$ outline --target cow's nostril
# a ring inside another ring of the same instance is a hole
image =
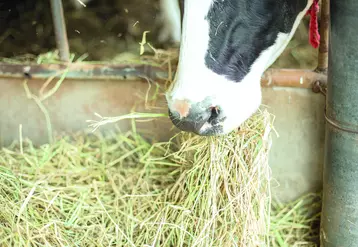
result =
[[[209,123],[213,123],[218,117],[220,113],[220,109],[217,107],[211,107],[211,115],[209,119],[208,120]]]

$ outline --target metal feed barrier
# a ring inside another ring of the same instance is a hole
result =
[[[168,76],[165,69],[147,65],[99,65],[75,65],[69,64],[69,48],[63,11],[62,0],[51,0],[51,5],[56,42],[60,57],[64,64],[56,66],[50,65],[31,65],[30,69],[28,65],[20,66],[5,64],[0,64],[0,77],[3,76],[17,78],[24,76],[24,71],[28,69],[32,79],[41,78],[56,75],[57,70],[67,67],[69,71],[66,77],[67,80],[76,79],[117,79],[122,80],[127,77],[136,77],[139,79],[144,77],[156,80]],[[320,35],[321,33],[321,44],[319,48],[319,56],[317,69],[313,71],[309,70],[289,69],[268,69],[262,77],[262,86],[267,87],[280,86],[287,87],[310,88],[315,88],[318,84],[325,87],[327,81],[326,74],[328,62],[328,35],[329,15],[328,0],[324,0],[322,3]]]

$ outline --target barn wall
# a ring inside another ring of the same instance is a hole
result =
[[[269,162],[275,179],[272,184],[273,193],[278,196],[281,200],[288,201],[296,198],[304,193],[320,191],[322,184],[322,172],[324,149],[324,129],[325,125],[324,114],[325,97],[320,94],[314,94],[310,89],[273,88],[263,90],[264,103],[268,105],[271,113],[275,115],[275,121],[274,126],[279,136],[273,135],[273,145],[270,154]]]

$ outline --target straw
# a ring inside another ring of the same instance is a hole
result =
[[[224,137],[208,138],[185,134],[179,134],[170,141],[162,143],[151,143],[132,131],[125,133],[113,133],[110,138],[104,138],[99,134],[83,133],[75,136],[58,138],[54,143],[35,148],[29,140],[24,140],[21,155],[19,142],[3,149],[0,154],[0,205],[3,210],[0,213],[0,233],[1,237],[0,245],[13,246],[105,246],[113,245],[120,246],[266,246],[269,240],[270,191],[269,186],[270,174],[267,159],[270,144],[271,116],[264,110],[248,121],[240,132],[234,132]]]

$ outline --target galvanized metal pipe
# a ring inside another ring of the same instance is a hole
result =
[[[60,59],[65,62],[69,62],[69,48],[67,34],[65,22],[63,9],[62,0],[50,0],[51,2],[52,17],[54,25],[54,29],[55,33],[57,47],[59,51]]]
[[[321,217],[321,246],[326,247],[349,247],[358,246],[358,33],[357,29],[358,19],[358,0],[330,0],[331,22],[329,49],[328,72],[328,83],[326,103],[326,115],[327,119],[326,128],[326,138],[325,159],[323,175],[323,205]]]

